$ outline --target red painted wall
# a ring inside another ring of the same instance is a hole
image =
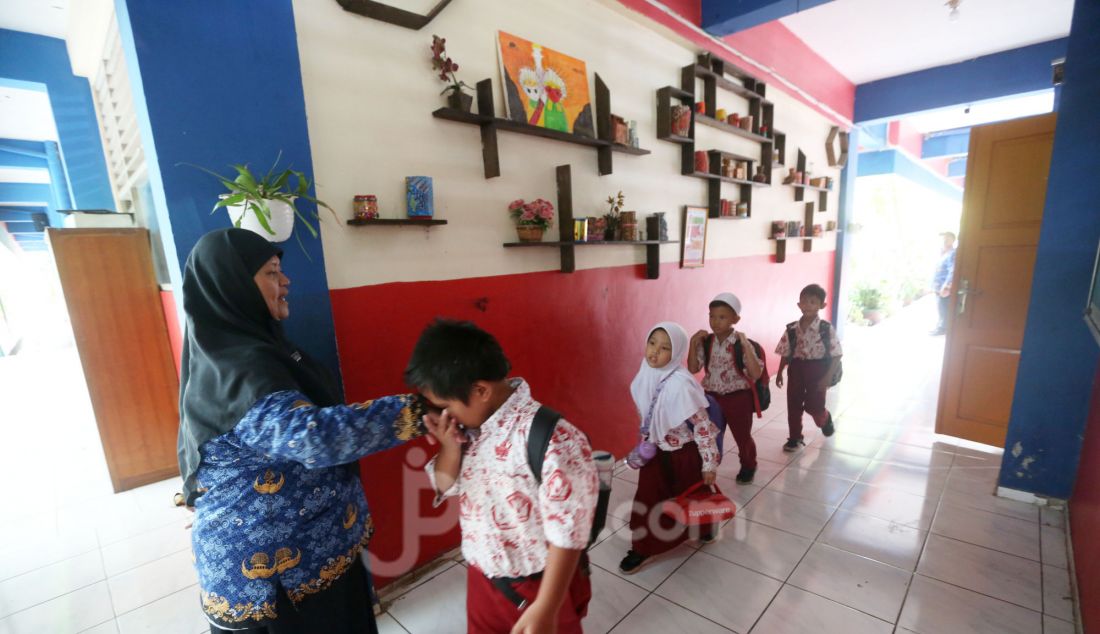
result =
[[[799,316],[795,306],[800,289],[813,281],[831,289],[835,252],[792,253],[784,264],[776,264],[770,255],[710,261],[701,269],[681,269],[674,262],[662,265],[660,280],[644,280],[644,265],[578,271],[573,274],[546,272],[436,282],[396,283],[331,291],[341,366],[349,402],[406,391],[401,374],[419,332],[435,315],[471,320],[496,335],[513,364],[513,375],[527,378],[537,399],[554,407],[591,436],[593,446],[623,456],[636,440],[637,418],[628,387],[639,365],[648,328],[661,320],[676,319],[690,332],[707,326],[707,304],[717,292],[732,291],[743,301],[743,329],[769,351],[768,364],[773,373],[778,363],[771,353],[786,324]],[[414,444],[362,460],[363,482],[379,530],[370,548],[377,560],[373,568],[381,585],[458,543],[456,530],[425,538],[426,525],[455,526],[454,509],[431,510],[426,478],[417,470],[426,461],[422,443]],[[379,562],[401,560],[412,563],[380,569]]]
[[[166,320],[167,332],[178,378],[181,373],[181,366],[182,344],[181,330],[175,305],[173,292],[162,290],[160,293],[162,308]]]
[[[899,121],[890,121],[888,128],[888,144],[892,146],[903,148],[913,156],[919,158],[921,157],[923,142],[923,134],[905,122]]]
[[[662,0],[665,5],[686,19],[693,24],[697,26],[701,25],[701,0]]]
[[[724,41],[739,51],[773,69],[778,74],[793,82],[801,89],[827,105],[846,118],[851,119],[854,113],[855,85],[779,21],[773,21],[724,37]],[[753,69],[747,68],[749,72],[756,74]],[[769,90],[779,87],[772,85]]]
[[[708,35],[683,24],[673,16],[643,0],[619,0],[622,4],[666,27],[703,49],[730,61],[769,84],[768,90],[783,90],[816,110],[830,120],[846,127],[854,115],[855,86],[779,21],[768,23],[722,38],[727,44],[782,76],[813,98],[811,100],[783,86],[773,73],[760,68],[719,45]],[[700,21],[698,3],[687,0],[677,0],[664,3],[697,27]],[[848,121],[841,120],[812,100],[819,101]]]
[[[1070,501],[1070,526],[1073,539],[1073,551],[1080,608],[1085,632],[1100,631],[1100,540],[1094,539],[1093,534],[1100,531],[1100,481],[1100,368],[1097,369],[1092,390],[1092,399],[1073,496]]]

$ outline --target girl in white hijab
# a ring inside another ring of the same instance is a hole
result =
[[[689,350],[687,332],[675,322],[661,322],[650,330],[646,338],[645,354],[638,372],[631,385],[631,392],[641,420],[641,442],[626,459],[631,467],[641,471],[629,526],[636,535],[643,535],[633,539],[631,548],[620,564],[620,570],[627,575],[635,572],[653,556],[668,551],[688,538],[688,530],[660,512],[660,502],[679,495],[701,480],[706,484],[713,484],[720,456],[716,444],[718,429],[707,417],[707,401],[702,388],[683,365]],[[698,538],[705,543],[713,541],[717,526],[702,526]]]

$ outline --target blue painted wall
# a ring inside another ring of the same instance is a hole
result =
[[[0,77],[45,84],[49,95],[65,165],[75,204],[78,208],[115,210],[115,207],[89,85],[87,79],[73,75],[65,43],[59,39],[4,29],[0,29]]]
[[[1046,203],[1033,281],[1029,311],[1001,474],[1001,486],[1064,499],[1070,497],[1075,478],[1099,352],[1083,321],[1082,314],[1100,234],[1100,214],[1095,213],[1100,194],[1100,181],[1095,177],[1097,150],[1100,146],[1100,125],[1095,112],[1100,94],[1100,2],[1079,0],[1075,5],[1068,47],[1065,80],[1060,100]]]
[[[949,156],[967,156],[969,149],[970,129],[956,130],[931,134],[926,136],[922,144],[921,158],[929,158]]]
[[[827,3],[833,0],[701,0],[701,27],[709,33],[716,36],[724,36],[740,31]]]
[[[942,177],[933,172],[926,166],[914,160],[907,155],[895,149],[887,149],[876,151],[859,153],[858,172],[859,177],[894,174],[904,177],[921,186],[954,200],[962,201],[962,190]]]
[[[116,7],[138,107],[158,219],[177,289],[179,272],[195,242],[208,231],[230,225],[224,210],[213,216],[209,211],[223,189],[213,178],[181,163],[194,163],[226,174],[231,163],[248,163],[255,170],[266,171],[281,151],[282,166],[313,173],[293,12],[290,0],[204,0],[186,3],[165,3],[159,0],[116,0]],[[293,238],[284,244],[283,267],[292,281],[290,298],[293,315],[286,324],[289,337],[339,374],[335,337],[321,242],[304,233],[302,240],[312,261],[308,260]]]
[[[1051,87],[1052,78],[1051,61],[1067,55],[1067,38],[1029,46],[981,57],[968,61],[925,70],[858,85],[856,91],[854,120],[858,123],[896,117],[901,115],[1047,89]]]

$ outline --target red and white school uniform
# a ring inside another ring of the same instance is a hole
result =
[[[795,328],[796,347],[792,354],[786,329],[775,350],[777,355],[788,359],[789,368],[786,389],[790,438],[799,440],[802,436],[802,413],[809,413],[818,427],[823,427],[829,418],[829,413],[825,406],[826,390],[818,387],[829,368],[832,358],[843,356],[842,348],[833,325],[828,323],[830,346],[827,352],[821,337],[822,320],[817,317],[803,329],[798,321],[787,326]]]
[[[755,405],[752,392],[754,388],[736,366],[734,347],[737,337],[736,331],[732,331],[724,341],[719,342],[716,336],[711,345],[709,366],[706,362],[705,353],[701,345],[696,355],[697,362],[704,367],[705,373],[702,382],[703,389],[716,400],[737,445],[742,469],[757,469],[756,446],[751,434]],[[760,362],[752,345],[743,346],[746,364],[750,356]]]
[[[544,459],[541,485],[536,482],[528,463],[527,449],[529,429],[540,404],[531,397],[529,386],[521,379],[512,379],[514,393],[479,429],[467,431],[469,442],[463,446],[463,460],[455,483],[446,491],[438,492],[435,477],[435,457],[424,467],[437,493],[436,506],[445,498],[458,496],[463,555],[468,563],[467,606],[467,632],[509,632],[520,615],[520,609],[489,581],[495,578],[510,578],[512,588],[530,604],[537,595],[541,574],[546,565],[549,545],[579,551],[587,547],[598,495],[598,479],[586,436],[563,418],[557,422]],[[578,566],[559,614],[559,632],[581,632],[580,620],[585,616],[591,592],[587,571]]]
[[[688,530],[660,512],[660,502],[681,494],[702,479],[702,471],[716,471],[720,456],[716,442],[718,430],[706,413],[707,400],[701,386],[683,365],[688,352],[688,337],[682,327],[673,322],[663,322],[648,331],[647,337],[658,328],[668,333],[672,344],[672,358],[663,368],[651,368],[645,359],[631,385],[631,393],[647,433],[642,437],[657,445],[658,453],[639,470],[639,481],[630,520],[633,537],[631,549],[644,556],[652,556],[670,550],[691,536]],[[716,524],[700,526],[697,530],[707,532],[718,530]]]

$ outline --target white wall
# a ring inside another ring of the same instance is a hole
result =
[[[627,15],[615,1],[605,4],[591,0],[457,0],[420,32],[346,13],[336,2],[293,0],[318,196],[338,210],[339,224],[326,214],[322,230],[330,289],[400,281],[442,280],[558,269],[558,252],[553,249],[503,249],[500,244],[516,239],[505,205],[513,199],[543,197],[556,203],[555,166],[572,164],[574,213],[578,216],[603,214],[606,197],[622,189],[628,208],[643,216],[656,211],[669,212],[671,234],[679,236],[682,205],[706,205],[706,181],[679,175],[680,146],[656,140],[656,89],[678,84],[680,68],[692,61],[698,51],[649,27],[640,16]],[[500,131],[501,177],[484,179],[479,128],[433,118],[430,112],[443,105],[442,84],[430,68],[432,34],[447,38],[448,51],[460,65],[459,77],[471,85],[487,77],[493,80],[498,117],[503,110],[496,41],[500,29],[586,61],[589,77],[598,72],[610,89],[612,112],[638,121],[641,144],[653,154],[637,157],[615,153],[613,175],[598,176],[595,149]],[[804,212],[776,169],[772,187],[754,190],[752,220],[713,220],[708,232],[707,260],[774,253],[774,243],[767,238],[772,220],[802,220]],[[354,194],[377,193],[383,217],[404,217],[404,176],[425,174],[434,178],[436,214],[450,223],[436,228],[346,226]],[[787,134],[787,162],[793,165],[796,148],[801,147],[820,175],[839,176],[839,170],[827,168],[824,144],[831,123],[773,85],[767,95],[775,104],[775,127]],[[643,248],[616,247],[578,250],[578,269],[643,263]],[[700,125],[696,149],[721,149],[758,157],[760,146]],[[742,99],[719,91],[719,107],[748,109]],[[830,193],[829,212],[817,214],[820,224],[836,217],[837,193]],[[662,261],[679,261],[679,246],[662,246]],[[816,243],[815,250],[833,250],[833,238]],[[737,199],[737,187],[726,185],[723,196]]]

